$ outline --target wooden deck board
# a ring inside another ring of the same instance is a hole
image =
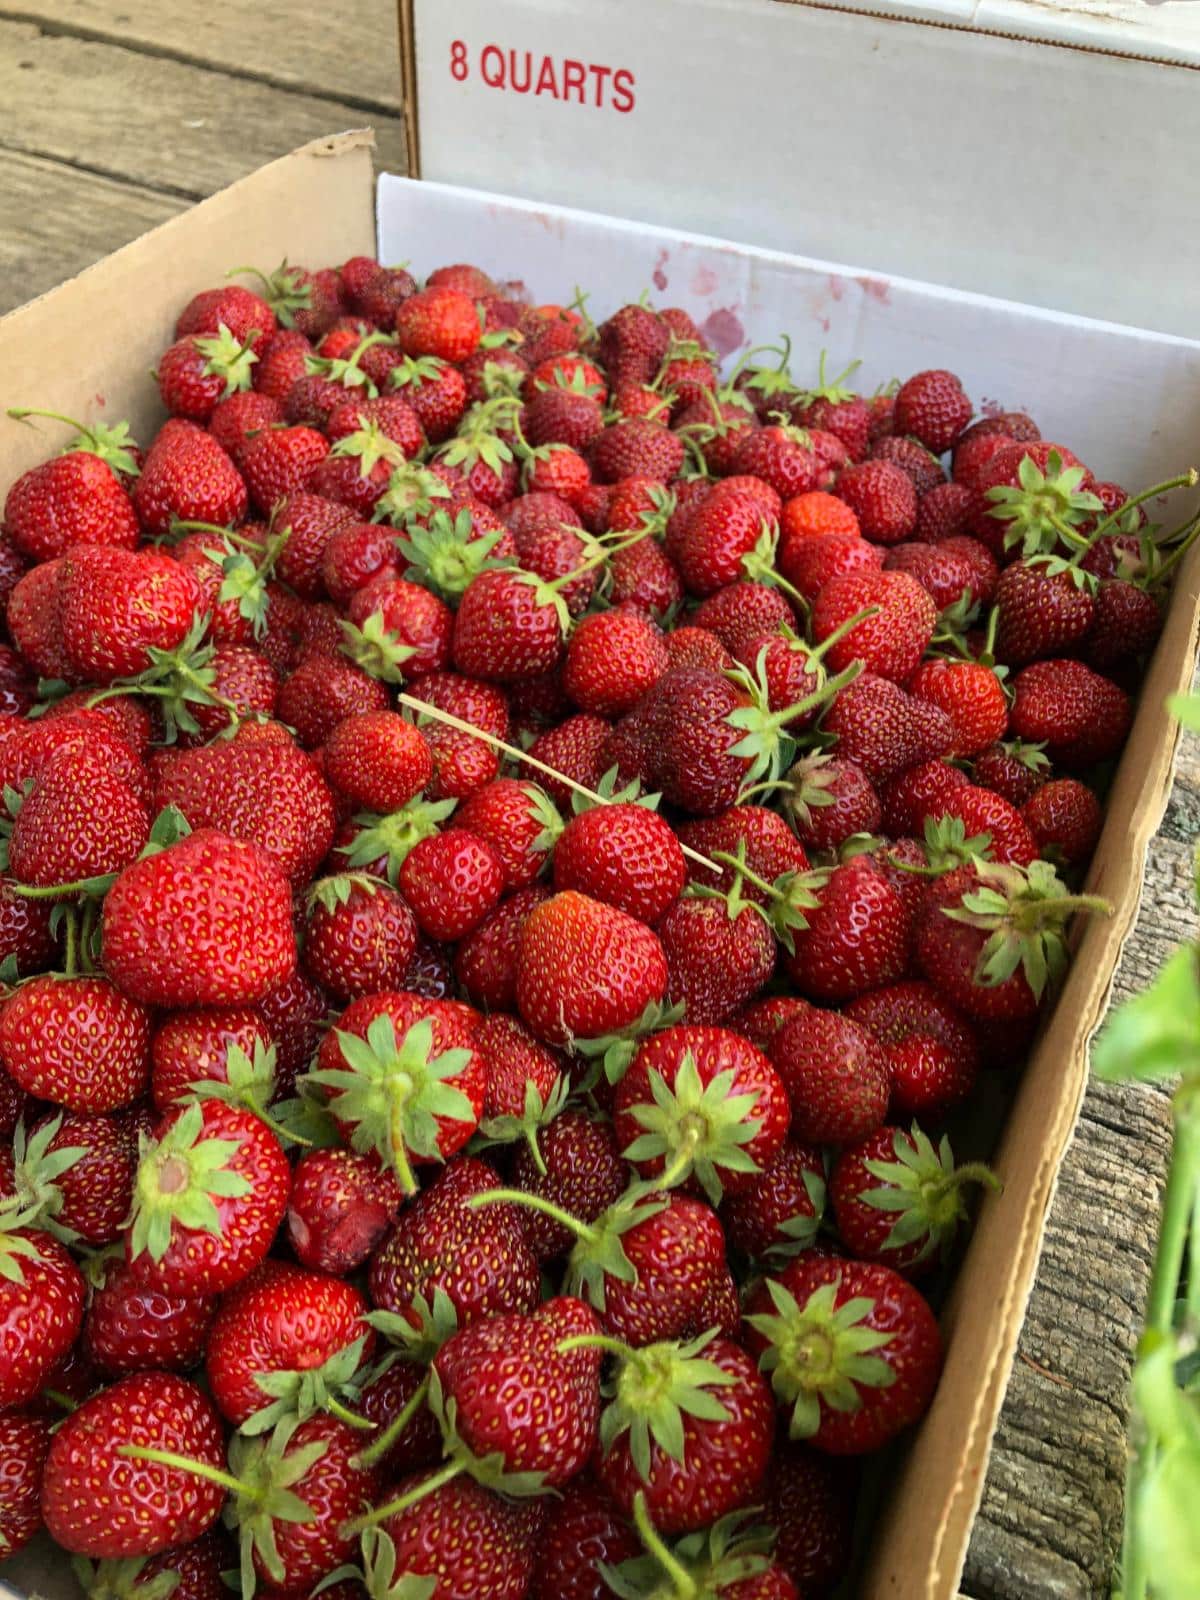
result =
[[[158,223],[185,205],[312,137],[367,121],[377,129],[380,166],[403,171],[394,0],[364,0],[336,15],[307,0],[208,0],[200,9],[184,0],[0,0],[0,93],[6,114],[0,129],[0,311],[22,303]],[[1062,1174],[962,1584],[964,1600],[1100,1600],[1119,1539],[1129,1365],[1146,1288],[1170,1133],[1167,1099],[1155,1090],[1092,1086]],[[1188,741],[1168,816],[1151,852],[1143,909],[1118,975],[1118,994],[1139,987],[1195,922],[1190,892],[1190,841],[1200,830],[1200,742]]]

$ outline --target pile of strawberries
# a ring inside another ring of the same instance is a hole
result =
[[[185,307],[155,375],[169,418],[142,454],[123,425],[93,426],[9,488],[0,540],[0,760],[4,806],[0,913],[0,1549],[15,1552],[43,1525],[96,1596],[217,1600],[229,1591],[405,1600],[812,1600],[848,1569],[857,1461],[919,1420],[935,1392],[943,1352],[926,1288],[990,1173],[953,1162],[946,1120],[968,1129],[978,1074],[1017,1066],[1066,960],[1065,933],[1101,823],[1099,788],[1122,743],[1171,572],[1198,525],[1153,526],[1145,509],[1192,474],[1132,498],[1016,412],[979,418],[953,374],[927,370],[868,399],[838,381],[793,382],[786,349],[750,352],[727,381],[686,313],[627,304],[595,328],[581,306],[526,305],[471,265],[439,268],[426,283],[362,257],[201,292]]]

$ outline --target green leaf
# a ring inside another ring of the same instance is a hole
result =
[[[1174,953],[1150,989],[1124,1003],[1113,1014],[1092,1048],[1093,1071],[1104,1081],[1157,1081],[1180,1075],[1186,1078],[1200,1076],[1200,985],[1195,947],[1186,946]]]

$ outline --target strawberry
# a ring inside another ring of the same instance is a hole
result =
[[[668,981],[667,957],[657,935],[633,917],[572,889],[557,894],[532,910],[522,929],[517,976],[517,1001],[521,1015],[538,1037],[555,1045],[576,1038],[589,1039],[615,1033],[633,1024],[651,1003],[662,1000]]]
[[[610,597],[614,607],[634,608],[658,623],[662,623],[683,600],[683,587],[677,568],[656,543],[648,539],[615,549],[609,563]]]
[[[753,665],[764,637],[772,637],[784,629],[793,629],[796,620],[794,611],[781,592],[767,583],[749,582],[734,582],[710,595],[692,614],[692,625],[711,629],[733,655],[748,665]]]
[[[970,421],[972,408],[959,379],[952,373],[940,369],[920,372],[911,377],[900,387],[895,397],[894,424],[897,433],[911,435],[935,455],[941,455],[953,448]]]
[[[361,1156],[344,1149],[320,1149],[306,1152],[295,1166],[287,1213],[288,1236],[294,1252],[305,1267],[345,1277],[364,1262],[385,1235],[403,1200],[397,1185],[370,1155]]]
[[[5,1560],[25,1546],[41,1528],[40,1491],[44,1465],[50,1442],[50,1421],[28,1412],[10,1410],[0,1415],[0,1553]],[[617,1543],[622,1556],[632,1552]]]
[[[837,479],[836,494],[855,512],[862,535],[873,543],[887,545],[899,543],[913,535],[917,519],[917,491],[909,475],[892,461],[869,460],[845,469]]]
[[[765,1055],[747,1040],[725,1028],[687,1025],[668,1027],[642,1043],[616,1090],[613,1127],[623,1154],[645,1178],[665,1177],[669,1186],[689,1178],[699,1183],[711,1202],[717,1205],[725,1192],[736,1193],[747,1187],[782,1147],[791,1116],[783,1083]]]
[[[528,886],[540,875],[562,830],[562,821],[549,798],[538,786],[509,778],[498,778],[474,791],[455,812],[455,827],[476,834],[488,843],[503,864],[505,892]]]
[[[581,711],[597,716],[616,717],[628,712],[665,672],[669,661],[660,630],[647,618],[615,610],[586,617],[572,635],[567,648],[563,678],[565,690]]]
[[[218,1472],[225,1466],[222,1432],[213,1405],[194,1384],[164,1372],[148,1372],[128,1376],[95,1394],[67,1417],[51,1443],[42,1483],[42,1515],[55,1542],[75,1554],[106,1560],[145,1555],[198,1538],[216,1520],[226,1496],[222,1487],[183,1465],[166,1465],[128,1451],[163,1451]],[[112,1485],[123,1484],[124,1492],[114,1501]]]
[[[812,602],[831,579],[837,576],[881,571],[884,558],[883,548],[870,543],[856,532],[852,535],[830,533],[817,538],[794,539],[780,546],[778,554],[779,569],[805,601]]]
[[[283,1266],[225,1298],[210,1331],[205,1371],[211,1395],[221,1414],[236,1426],[251,1424],[245,1431],[263,1432],[285,1416],[305,1417],[325,1408],[352,1380],[356,1369],[370,1354],[375,1337],[362,1319],[368,1306],[359,1291],[337,1279]]]
[[[486,1069],[475,1047],[471,1009],[402,992],[385,991],[357,999],[342,1013],[338,1026],[326,1034],[318,1058],[319,1072],[309,1073],[310,1081],[330,1091],[330,1108],[356,1151],[374,1150],[397,1178],[406,1195],[417,1188],[411,1165],[445,1161],[465,1144],[478,1124],[484,1101]]]
[[[839,1014],[810,1008],[787,1019],[766,1045],[767,1052],[783,1082],[792,1106],[792,1136],[807,1143],[854,1143],[882,1125],[888,1106],[889,1084],[886,1059],[878,1042],[865,1028]]]
[[[454,616],[443,602],[420,586],[384,572],[354,592],[347,605],[348,626],[344,626],[346,652],[372,673],[395,682],[398,673],[389,669],[402,669],[405,676],[415,677],[441,671],[448,665]],[[377,653],[387,670],[379,672],[374,659]]]
[[[517,1147],[513,1165],[514,1186],[553,1203],[585,1224],[593,1222],[619,1199],[626,1186],[626,1173],[611,1125],[578,1110],[566,1109],[540,1132],[537,1153],[526,1144]],[[526,1240],[540,1260],[566,1253],[571,1248],[572,1234],[550,1216],[536,1210],[520,1208],[520,1220]]]
[[[810,864],[803,846],[779,814],[758,805],[737,805],[715,817],[686,822],[676,829],[680,842],[694,851],[718,861],[718,873],[693,862],[689,874],[695,882],[725,893],[732,890],[738,878],[738,865],[724,857],[737,857],[753,874],[773,885],[783,875],[807,872]],[[743,900],[764,904],[771,898],[744,874],[740,885]]]
[[[923,1297],[888,1266],[832,1259],[797,1260],[752,1293],[745,1317],[749,1346],[770,1378],[777,1401],[790,1412],[790,1434],[834,1455],[855,1455],[876,1449],[920,1417],[928,1407],[941,1372],[942,1347],[936,1321]],[[799,1355],[813,1338],[821,1341],[830,1358],[817,1369]]]
[[[599,1380],[601,1353],[592,1343],[600,1325],[588,1304],[566,1296],[547,1300],[532,1313],[500,1315],[458,1330],[442,1347],[433,1361],[431,1402],[442,1423],[451,1457],[465,1471],[502,1489],[510,1476],[522,1492],[560,1487],[582,1471],[594,1450],[600,1409]]]
[[[985,1182],[999,1188],[989,1171],[978,1164],[956,1168],[948,1140],[943,1138],[937,1149],[916,1123],[911,1133],[887,1125],[839,1154],[831,1174],[829,1193],[839,1237],[846,1249],[859,1260],[881,1262],[907,1277],[921,1276],[946,1257],[957,1234],[968,1219],[962,1188],[969,1182]]]
[[[994,557],[979,541],[965,537],[947,538],[940,544],[909,541],[889,550],[884,563],[885,570],[909,572],[928,591],[940,613],[950,611],[953,617],[964,607],[985,603],[991,599],[996,585],[998,571]]]
[[[127,489],[118,474],[136,467],[126,427],[81,429],[71,448],[49,461],[28,470],[12,484],[4,504],[3,522],[9,540],[20,554],[38,562],[61,556],[75,544],[96,544],[104,547],[132,549],[138,541],[137,518]]]
[[[458,363],[470,356],[480,344],[481,328],[473,298],[452,287],[432,287],[407,297],[396,310],[395,329],[403,352],[410,357],[433,357],[443,361]]]
[[[1010,717],[1010,730],[1021,739],[1042,745],[1052,763],[1070,768],[1083,768],[1113,757],[1122,746],[1132,717],[1129,697],[1115,684],[1077,660],[1055,659],[1031,663],[1013,679],[1013,701]]]
[[[419,840],[407,854],[398,874],[400,887],[423,932],[434,939],[455,940],[471,932],[497,904],[505,886],[505,864],[496,850],[480,835],[455,826]]]
[[[905,572],[860,572],[831,577],[822,587],[814,605],[812,623],[814,641],[821,643],[863,609],[877,607],[877,613],[854,625],[831,646],[826,659],[830,668],[838,672],[855,660],[865,661],[867,671],[896,682],[904,682],[912,673],[932,637],[936,616],[932,599],[916,580]]]
[[[919,500],[929,489],[946,482],[946,475],[936,457],[914,438],[892,435],[880,439],[871,445],[870,459],[887,461],[899,467],[911,479]]]
[[[857,537],[862,533],[858,519],[850,505],[838,497],[822,490],[813,490],[787,498],[783,504],[780,515],[780,529],[781,551],[786,551],[792,545],[809,538],[832,536]]]
[[[685,457],[684,443],[660,421],[646,417],[634,416],[609,425],[594,441],[591,448],[591,465],[597,482],[611,484],[632,476],[645,477],[663,484],[669,483],[680,473]]]
[[[970,1018],[1018,1021],[1035,1014],[1043,992],[1060,979],[1066,965],[1065,927],[1075,910],[1107,910],[1106,902],[1067,893],[1050,863],[1038,860],[1024,868],[979,860],[957,868],[929,884],[916,931],[916,955],[924,975]]]
[[[657,930],[670,975],[666,991],[671,1002],[682,1003],[689,1021],[705,1024],[721,1023],[755,995],[772,976],[776,958],[775,940],[769,925],[757,907],[731,898],[680,898],[659,922]]]
[[[975,1084],[980,1052],[970,1024],[940,992],[921,980],[904,980],[853,999],[845,1008],[845,1016],[874,1035],[884,1048],[891,1084],[890,1113],[896,1120],[913,1116],[936,1118],[954,1104],[968,1097]]]
[[[516,1006],[516,980],[521,932],[524,922],[534,907],[550,897],[550,890],[538,883],[505,897],[481,924],[458,945],[455,958],[455,974],[471,1002],[486,1010],[514,1010]]]
[[[1100,803],[1095,793],[1077,779],[1055,779],[1042,785],[1021,807],[1021,816],[1034,836],[1040,853],[1069,865],[1085,864],[1090,858],[1100,834],[1103,819]]]
[[[61,748],[43,766],[15,818],[9,843],[9,868],[18,882],[46,887],[117,873],[139,855],[150,834],[145,807],[99,751],[89,755],[83,748]]]
[[[483,1019],[475,1036],[487,1070],[487,1085],[480,1131],[489,1143],[508,1144],[523,1139],[539,1163],[541,1159],[538,1141],[541,1128],[552,1123],[566,1099],[567,1087],[560,1058],[536,1040],[518,1019],[503,1014]]]
[[[247,488],[237,467],[217,441],[192,422],[173,418],[162,427],[148,452],[133,492],[134,506],[145,532],[153,538],[168,534],[173,519],[204,522],[217,526],[236,526],[247,515]]]
[[[668,669],[639,704],[622,721],[602,759],[606,767],[615,760],[624,776],[648,779],[672,805],[696,815],[713,815],[733,805],[760,752],[767,764],[780,747],[784,719],[751,703],[750,696],[718,671],[701,668],[677,667]],[[743,735],[754,747],[742,754]]]
[[[363,367],[380,385],[382,391],[386,382],[389,393],[398,392],[414,411],[430,443],[439,444],[453,433],[466,410],[467,400],[466,382],[455,367],[435,357],[398,357],[384,349],[377,352],[368,350],[363,359]]]
[[[837,377],[827,382],[825,376],[825,355],[822,351],[817,386],[796,395],[789,408],[794,420],[805,428],[829,432],[839,440],[853,461],[861,461],[866,454],[870,435],[870,413],[866,400],[845,387],[845,381],[853,372],[857,363],[853,364]]]
[[[979,753],[974,762],[974,777],[979,786],[991,789],[1016,806],[1022,806],[1047,778],[1049,763],[1042,746],[1014,740],[996,744]]]
[[[169,1111],[158,1125],[159,1138],[144,1145],[137,1174],[131,1226],[126,1239],[126,1256],[137,1282],[169,1294],[202,1295],[219,1292],[246,1277],[266,1255],[285,1210],[290,1179],[288,1164],[274,1135],[252,1112],[211,1098]]]
[[[243,446],[239,463],[251,501],[263,515],[269,515],[277,501],[294,491],[304,488],[311,472],[329,454],[329,443],[320,432],[305,425],[269,426],[260,431]]]
[[[237,392],[250,390],[252,366],[258,359],[248,340],[240,340],[222,324],[214,334],[207,336],[185,336],[177,340],[160,357],[156,376],[163,404],[172,415],[202,424],[208,423],[218,402]]]
[[[905,971],[908,961],[910,932],[908,916],[901,898],[872,861],[860,856],[836,867],[818,892],[818,906],[803,913],[807,924],[794,934],[794,953],[785,953],[784,964],[789,977],[806,996],[824,1002],[840,1002],[897,978]]]
[[[669,1534],[701,1528],[753,1498],[765,1477],[775,1426],[770,1390],[747,1353],[730,1340],[706,1334],[686,1344],[664,1342],[637,1350],[606,1344],[620,1364],[606,1386],[607,1403],[600,1421],[601,1452],[596,1469],[602,1483],[627,1516],[634,1510],[635,1497],[644,1496],[644,1510],[658,1531]]]
[[[687,877],[687,864],[675,832],[653,811],[639,804],[620,803],[595,806],[573,817],[566,825],[554,850],[554,879],[556,890],[573,890],[614,907],[648,925],[654,925],[682,891]]]
[[[531,576],[497,571],[482,573],[467,586],[455,619],[453,641],[453,664],[461,672],[489,681],[510,682],[548,670],[556,665],[562,652],[564,622],[557,593]]]
[[[1059,547],[1061,527],[1082,528],[1094,513],[1103,509],[1100,499],[1091,491],[1092,475],[1068,448],[1042,440],[1026,443],[1008,439],[989,456],[968,481],[975,494],[967,529],[997,555],[1019,544],[1023,556],[1054,552]],[[956,456],[955,476],[964,482]]]
[[[82,1347],[86,1355],[107,1378],[151,1370],[188,1372],[203,1361],[209,1330],[217,1309],[216,1297],[169,1295],[160,1289],[142,1284],[120,1256],[104,1260],[94,1284],[82,1332]]]
[[[566,444],[578,451],[584,451],[595,442],[604,429],[603,409],[599,399],[582,385],[578,388],[572,379],[569,383],[552,382],[538,390],[530,397],[523,416],[523,431],[530,444],[536,447],[554,443]]]
[[[729,1240],[736,1249],[757,1260],[785,1257],[806,1249],[815,1242],[825,1208],[825,1172],[820,1151],[813,1146],[787,1141],[779,1146],[772,1159],[723,1202],[722,1214]]]
[[[204,828],[155,855],[139,860],[122,872],[104,899],[103,946],[105,967],[124,994],[143,1003],[173,1006],[252,1003],[288,979],[296,964],[289,884],[276,863],[261,848]]]
[[[103,683],[142,672],[155,660],[154,651],[171,651],[180,646],[192,627],[201,592],[190,571],[162,552],[146,549],[135,552],[110,551],[84,546],[69,552],[60,572],[60,620],[67,667],[75,679]]]
[[[327,779],[340,794],[355,804],[381,813],[399,809],[423,789],[432,777],[433,766],[428,744],[420,731],[393,711],[381,710],[351,715],[333,729],[324,746],[324,769]]]
[[[14,990],[0,1011],[0,1061],[13,1080],[28,1092],[79,1113],[103,1113],[133,1103],[147,1088],[150,1063],[150,1018],[145,1009],[102,976],[38,977]]]
[[[939,706],[950,716],[953,733],[952,755],[975,756],[993,743],[1002,739],[1007,727],[1008,707],[1002,684],[994,670],[980,663],[964,661],[931,660],[921,664],[911,678],[908,689],[917,697]]]
[[[280,407],[280,420],[283,419],[283,405],[294,383],[307,372],[307,361],[315,352],[311,341],[299,330],[291,328],[280,328],[256,348],[260,359],[252,374],[253,390],[277,401]]]
[[[573,1479],[551,1510],[539,1543],[529,1600],[609,1600],[613,1592],[603,1573],[603,1567],[612,1570],[641,1551],[638,1541],[605,1491],[585,1477]]]
[[[17,976],[26,977],[51,965],[58,943],[51,931],[52,906],[47,902],[30,899],[16,891],[5,878],[0,878],[0,963],[7,961],[15,964]]]
[[[355,713],[390,709],[390,699],[386,685],[340,654],[315,651],[304,658],[280,687],[276,708],[280,719],[295,729],[301,744],[308,750],[323,744],[338,724]]]
[[[387,529],[374,524],[350,522],[339,527],[330,535],[321,559],[321,579],[326,592],[337,605],[344,606],[354,592],[376,577],[396,570],[395,549],[392,536]]]
[[[273,273],[266,275],[254,268],[236,269],[241,273],[249,273],[258,278],[263,288],[263,296],[282,329],[296,329],[310,339],[317,340],[334,322],[342,308],[338,275],[335,269],[324,269],[315,273],[284,262]]]
[[[426,1369],[417,1362],[401,1358],[388,1364],[386,1359],[378,1365],[359,1392],[355,1404],[356,1413],[374,1425],[378,1432],[360,1451],[360,1456],[389,1478],[394,1473],[425,1467],[441,1459],[443,1440],[437,1420],[425,1404],[426,1388]]]
[[[162,1112],[191,1097],[195,1084],[206,1082],[224,1083],[228,1081],[230,1050],[235,1046],[249,1059],[271,1045],[271,1034],[263,1014],[252,1006],[175,1011],[158,1025],[151,1046],[152,1068],[151,1091],[156,1107]]]
[[[156,785],[156,805],[175,807],[193,828],[211,830],[259,847],[297,887],[307,883],[332,844],[335,822],[333,803],[327,787],[305,754],[291,741],[249,743],[240,738],[176,754],[159,767]]]
[[[12,591],[7,610],[8,630],[22,660],[37,674],[61,679],[69,670],[62,638],[60,581],[66,557],[59,557],[32,567],[18,580]]]
[[[995,601],[998,612],[995,647],[997,656],[1006,663],[1021,664],[1041,657],[1069,655],[1087,637],[1095,615],[1095,600],[1087,585],[1092,581],[1079,568],[1056,572],[1040,566],[1016,562],[1005,569],[996,588]]]
[[[72,1561],[72,1570],[85,1593],[99,1600],[139,1600],[148,1593],[151,1600],[155,1592],[155,1580],[173,1583],[171,1593],[178,1600],[222,1600],[227,1591],[221,1575],[230,1565],[230,1548],[224,1531],[215,1527],[186,1546],[168,1549],[150,1557],[91,1563],[81,1556]]]
[[[241,453],[253,435],[265,428],[273,426],[284,420],[283,404],[272,396],[252,390],[236,391],[218,402],[209,418],[208,431],[236,465],[240,460]]]
[[[956,787],[939,805],[941,815],[959,819],[962,824],[962,832],[969,840],[987,835],[986,851],[992,860],[1003,862],[1013,862],[1020,866],[1028,865],[1037,855],[1037,842],[1022,818],[1013,806],[1001,796],[990,791],[969,784]]]
[[[734,659],[717,638],[706,629],[685,625],[667,633],[666,644],[670,669],[692,669],[699,668],[718,673],[732,671],[736,665]]]
[[[851,1564],[853,1501],[853,1479],[844,1471],[842,1462],[790,1441],[777,1441],[763,1495],[766,1520],[778,1530],[775,1554],[802,1592],[820,1595],[834,1588]]]
[[[303,963],[308,972],[334,1000],[345,1004],[361,994],[403,987],[417,943],[417,925],[405,900],[388,885],[363,875],[351,874],[319,879],[308,892],[309,916],[303,947]]]
[[[616,381],[629,382],[644,382],[653,377],[664,357],[670,340],[668,325],[654,312],[641,304],[629,304],[622,307],[599,327],[598,346],[600,359]]]
[[[43,1228],[65,1243],[101,1246],[119,1239],[132,1198],[136,1146],[128,1128],[115,1118],[72,1113],[40,1119],[27,1135],[24,1124],[17,1126],[11,1150],[0,1152],[0,1173],[5,1193],[11,1196],[26,1225]]]
[[[1095,597],[1095,610],[1084,653],[1089,664],[1100,670],[1108,670],[1133,658],[1148,656],[1161,633],[1164,621],[1162,607],[1154,594],[1131,582],[1116,578],[1100,584]]]
[[[378,1537],[369,1528],[363,1538],[371,1580],[379,1592],[390,1593],[397,1577],[425,1587],[427,1593],[488,1595],[488,1600],[525,1600],[533,1569],[541,1501],[510,1501],[466,1477],[440,1482],[431,1474],[417,1474],[401,1479],[391,1490],[392,1501],[408,1497],[411,1503],[382,1522]]]
[[[86,1291],[83,1278],[67,1250],[47,1232],[16,1227],[21,1215],[7,1210],[0,1236],[0,1324],[5,1330],[4,1356],[0,1364],[0,1407],[23,1405],[34,1398],[75,1343],[82,1321]]]
[[[794,764],[786,776],[785,805],[802,845],[812,850],[835,849],[853,834],[871,834],[879,827],[881,816],[880,800],[865,770],[856,760],[834,756],[813,755]]]
[[[191,335],[215,335],[224,326],[236,340],[257,348],[270,339],[277,327],[275,313],[263,298],[240,285],[227,284],[199,293],[191,298],[176,322],[174,332],[176,340]]]

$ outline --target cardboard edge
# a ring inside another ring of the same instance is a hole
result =
[[[405,135],[407,172],[412,178],[421,179],[420,153],[420,115],[416,47],[415,0],[398,0],[402,113]]]

